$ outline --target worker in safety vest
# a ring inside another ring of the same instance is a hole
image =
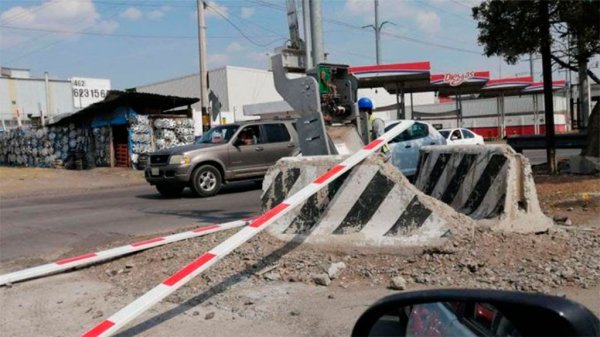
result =
[[[366,112],[368,115],[367,123],[368,131],[368,141],[370,142],[377,138],[381,137],[385,132],[385,123],[381,118],[377,118],[373,116],[373,110],[374,106],[372,100],[366,97],[358,99],[358,107],[360,112]],[[390,147],[386,144],[381,148],[381,152],[384,156],[384,160],[388,160],[390,156]]]

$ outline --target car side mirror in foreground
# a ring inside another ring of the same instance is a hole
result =
[[[353,329],[352,336],[410,336],[414,337],[449,336],[600,336],[600,322],[597,317],[582,305],[560,297],[537,294],[491,290],[447,289],[449,290],[431,290],[401,293],[383,298],[361,315]]]

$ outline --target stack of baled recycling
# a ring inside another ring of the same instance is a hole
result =
[[[156,129],[155,134],[155,144],[157,150],[178,146],[192,144],[194,141],[194,133],[193,120],[186,118],[159,118],[154,121],[154,125]]]
[[[153,151],[152,144],[152,130],[148,116],[144,115],[140,115],[136,114],[129,118],[131,132],[132,152],[137,155],[141,154],[145,154],[149,153]]]
[[[26,129],[17,129],[4,132],[0,135],[0,163],[6,165],[27,166],[50,167],[61,166],[70,158],[75,156],[75,153],[85,153],[89,148],[89,138],[85,129],[76,128],[73,123],[68,126],[56,126]]]
[[[95,152],[94,150],[95,164],[97,166],[110,166],[110,126],[101,127],[92,129],[92,133],[94,138]]]

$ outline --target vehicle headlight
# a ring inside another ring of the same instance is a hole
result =
[[[172,155],[169,160],[169,164],[174,165],[186,165],[191,163],[191,158],[187,155]]]

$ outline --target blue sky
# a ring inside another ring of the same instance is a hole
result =
[[[122,89],[198,72],[198,60],[196,6],[196,0],[64,0],[24,1],[2,0],[0,4],[0,66],[30,68],[35,76],[46,72],[57,78],[94,77],[111,79],[113,88]],[[486,58],[476,40],[476,23],[470,17],[470,7],[477,4],[479,0],[380,0],[380,18],[394,23],[384,27],[382,39],[382,63],[396,63],[418,61],[431,61],[432,73],[477,70],[490,70],[493,77],[501,76],[528,75],[530,65],[525,61],[513,66],[506,64],[497,58]],[[209,2],[207,15],[208,57],[209,69],[227,65],[268,68],[268,55],[274,48],[282,45],[288,34],[284,0],[216,0]],[[325,47],[330,62],[354,65],[375,64],[374,32],[370,29],[359,29],[373,22],[373,0],[323,0],[324,35]],[[535,61],[536,72],[541,72],[541,61]]]

